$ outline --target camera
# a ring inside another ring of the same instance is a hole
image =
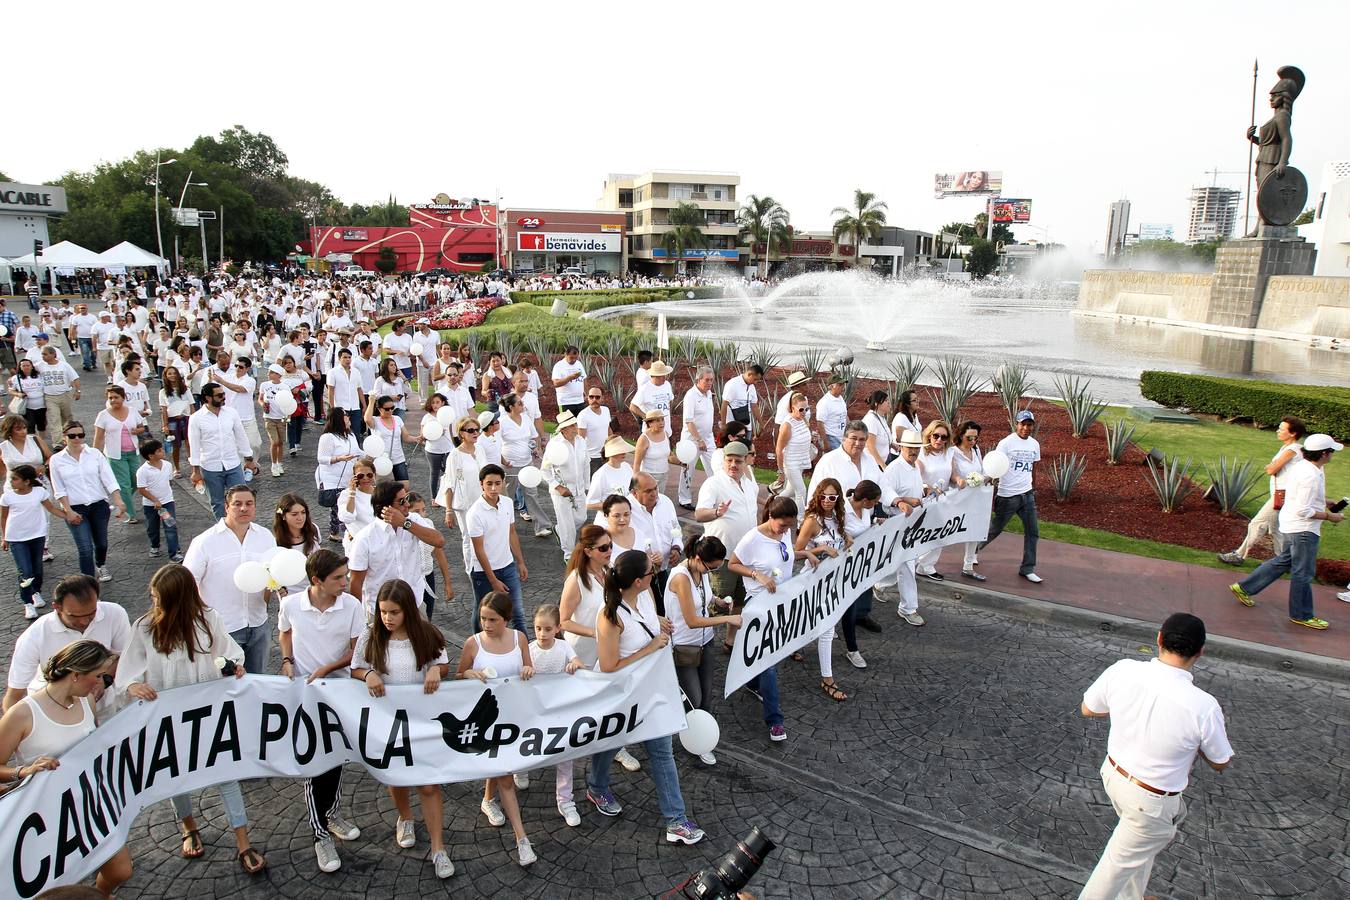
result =
[[[710,866],[697,873],[677,889],[681,895],[692,900],[734,900],[759,869],[767,856],[777,846],[755,825],[748,834],[730,851]]]
[[[1328,507],[1331,512],[1336,513],[1342,513],[1350,503],[1350,497],[1342,497],[1340,500]]]

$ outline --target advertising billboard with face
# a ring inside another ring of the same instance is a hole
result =
[[[935,197],[939,199],[952,196],[997,196],[1002,190],[1002,171],[984,171],[967,171],[951,173],[938,173],[935,177]]]

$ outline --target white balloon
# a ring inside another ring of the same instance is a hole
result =
[[[273,556],[267,565],[271,578],[281,585],[294,585],[306,582],[306,556],[298,550],[287,548],[281,550]]]
[[[288,392],[279,392],[274,396],[273,401],[278,411],[287,416],[293,415],[296,411],[297,407],[297,402],[294,396]]]
[[[1003,451],[995,449],[984,455],[983,460],[983,468],[984,474],[991,478],[1001,478],[1008,470],[1011,462]]]
[[[386,456],[380,456],[374,460],[374,470],[378,476],[383,477],[390,475],[393,470],[393,464],[390,458]]]
[[[693,463],[697,458],[699,453],[697,444],[690,440],[686,439],[682,439],[676,444],[675,451],[676,455],[680,462],[687,466]]]
[[[7,336],[9,332],[7,326],[0,325],[0,337]]]
[[[362,447],[367,456],[376,458],[385,455],[386,450],[384,441],[379,435],[371,434],[363,440]]]
[[[429,441],[434,441],[439,439],[444,435],[445,431],[444,427],[437,421],[433,419],[428,421],[424,421],[422,427],[422,436]]]
[[[566,441],[562,440],[553,441],[548,444],[544,454],[544,461],[553,466],[558,467],[565,465],[569,460],[571,453],[570,449]]]
[[[451,428],[455,420],[454,412],[452,408],[448,406],[442,406],[435,414],[437,422],[446,429]]]
[[[411,355],[418,357],[422,356],[424,348],[422,344],[418,343],[413,343],[409,349]]]
[[[718,744],[720,737],[720,728],[714,717],[704,710],[694,709],[686,714],[687,728],[679,734],[680,741],[685,750],[696,755],[712,752]]]
[[[534,466],[524,466],[518,474],[520,484],[527,489],[532,489],[538,486],[541,482],[543,478],[541,470]]]
[[[688,291],[686,295],[688,299],[694,299],[696,295],[694,291]]]
[[[238,566],[234,572],[233,579],[236,587],[246,593],[257,593],[262,591],[267,585],[270,579],[270,574],[267,568],[263,563],[256,561],[246,561]]]

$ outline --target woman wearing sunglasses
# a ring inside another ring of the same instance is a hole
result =
[[[807,508],[795,545],[798,550],[817,548],[827,556],[834,557],[845,551],[851,542],[845,528],[844,501],[841,485],[836,479],[826,478],[818,483]],[[837,685],[832,674],[832,647],[835,631],[831,627],[816,641],[821,678],[821,689],[832,699],[840,703],[849,698]]]
[[[339,516],[338,496],[353,469],[354,464],[364,456],[359,441],[350,428],[346,412],[340,408],[330,408],[323,432],[318,440],[316,479],[319,489],[319,503],[330,510],[329,541],[341,542],[345,527]]]
[[[375,520],[371,496],[374,490],[375,474],[373,461],[368,458],[361,458],[353,463],[351,480],[338,498],[337,505],[337,516],[345,529],[342,539],[345,548],[349,548],[354,536]]]
[[[953,425],[942,419],[934,419],[923,430],[924,447],[918,458],[917,466],[927,494],[941,494],[953,486],[965,487],[965,480],[955,472],[952,442]],[[935,569],[943,549],[939,547],[926,553],[919,558],[915,573],[934,581],[944,581],[944,576]]]
[[[66,447],[49,458],[49,468],[53,497],[61,503],[78,553],[81,573],[111,582],[112,578],[106,567],[108,540],[107,527],[110,515],[109,499],[115,507],[110,514],[122,519],[127,513],[117,480],[105,456],[86,444],[86,428],[80,421],[70,421],[65,430]]]
[[[808,401],[802,393],[793,392],[788,403],[789,416],[780,427],[776,442],[775,457],[779,463],[780,475],[784,486],[779,496],[795,498],[804,502],[806,494],[803,472],[811,466],[812,430],[806,418],[809,407]]]
[[[481,495],[479,470],[489,462],[479,441],[482,431],[481,419],[466,414],[457,421],[456,428],[460,441],[448,454],[446,473],[443,480],[444,496],[437,501],[446,507],[445,526],[451,529],[458,527],[461,535],[462,552],[467,570],[471,568],[473,549],[468,535],[467,518],[469,510]]]
[[[569,560],[560,600],[560,627],[576,655],[587,668],[594,668],[598,659],[595,638],[596,619],[603,604],[605,573],[612,556],[613,542],[605,528],[594,524],[587,524],[580,527],[578,540]]]
[[[959,436],[953,455],[953,473],[963,479],[973,473],[982,473],[983,458],[978,443],[981,427],[976,421],[965,421],[955,432]],[[979,542],[970,542],[963,545],[964,553],[962,575],[976,581],[985,581],[985,577],[975,572],[973,567],[979,564],[977,554]]]
[[[366,422],[371,434],[380,439],[393,466],[392,475],[395,480],[407,483],[409,479],[406,457],[402,442],[421,443],[424,439],[408,432],[402,419],[396,415],[397,402],[398,398],[390,395],[372,396],[366,417]],[[378,377],[375,384],[379,387]]]

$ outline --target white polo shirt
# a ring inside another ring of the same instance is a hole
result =
[[[758,500],[757,491],[748,490],[745,478],[738,483],[722,470],[704,480],[699,492],[696,505],[697,509],[714,509],[727,500],[732,502],[723,516],[704,523],[704,535],[719,538],[727,548],[735,548],[748,531],[756,526],[758,515]]]
[[[7,687],[14,689],[40,690],[46,683],[41,673],[42,664],[70,643],[80,640],[95,640],[119,655],[124,652],[130,640],[131,632],[128,614],[121,605],[105,601],[98,601],[93,619],[83,632],[66,627],[55,610],[42,616],[20,634],[15,644],[7,676]]]
[[[328,384],[332,391],[332,404],[341,409],[354,410],[361,408],[358,391],[362,387],[360,374],[354,366],[349,370],[339,365],[330,370],[327,379]]]
[[[366,621],[361,602],[350,593],[342,592],[332,606],[325,610],[318,610],[312,604],[307,590],[287,595],[280,603],[278,617],[278,632],[292,634],[292,655],[295,675],[304,677],[346,655],[353,639],[359,638],[365,629]],[[348,677],[349,667],[331,672],[328,677]]]
[[[510,497],[499,496],[496,507],[489,505],[485,498],[480,496],[469,509],[467,519],[469,538],[481,537],[489,565],[494,571],[511,565],[514,561],[510,544],[510,530],[514,527],[515,511]],[[469,572],[483,571],[476,552],[469,552]]]
[[[247,627],[254,627],[266,624],[268,616],[263,592],[245,593],[235,586],[234,573],[241,563],[248,561],[266,562],[279,551],[273,533],[252,521],[241,543],[222,518],[216,524],[192,539],[182,564],[194,574],[204,603],[218,612],[227,631],[234,632]]]
[[[580,360],[570,363],[564,358],[557,361],[552,368],[551,377],[555,380],[568,377],[575,374],[580,376],[555,389],[559,406],[579,404],[584,402],[585,387],[585,370]]]
[[[409,583],[419,603],[426,588],[419,557],[420,540],[408,530],[394,528],[387,522],[377,518],[356,535],[348,549],[348,566],[353,571],[364,571],[366,575],[362,589],[362,600],[371,616],[376,612],[376,598],[380,588],[390,580],[402,580]],[[410,512],[409,519],[419,526],[431,526],[429,520]]]
[[[683,421],[681,430],[675,439],[677,443],[680,440],[690,439],[689,428],[690,423],[710,452],[714,445],[713,429],[715,416],[713,396],[711,390],[706,394],[691,386],[684,395],[681,408]]]
[[[1184,791],[1197,750],[1202,750],[1211,763],[1227,763],[1234,754],[1226,735],[1223,713],[1216,699],[1194,685],[1192,673],[1155,658],[1147,661],[1126,659],[1109,666],[1085,692],[1081,701],[1090,711],[1111,714],[1107,753],[1133,777],[1163,791]]]

